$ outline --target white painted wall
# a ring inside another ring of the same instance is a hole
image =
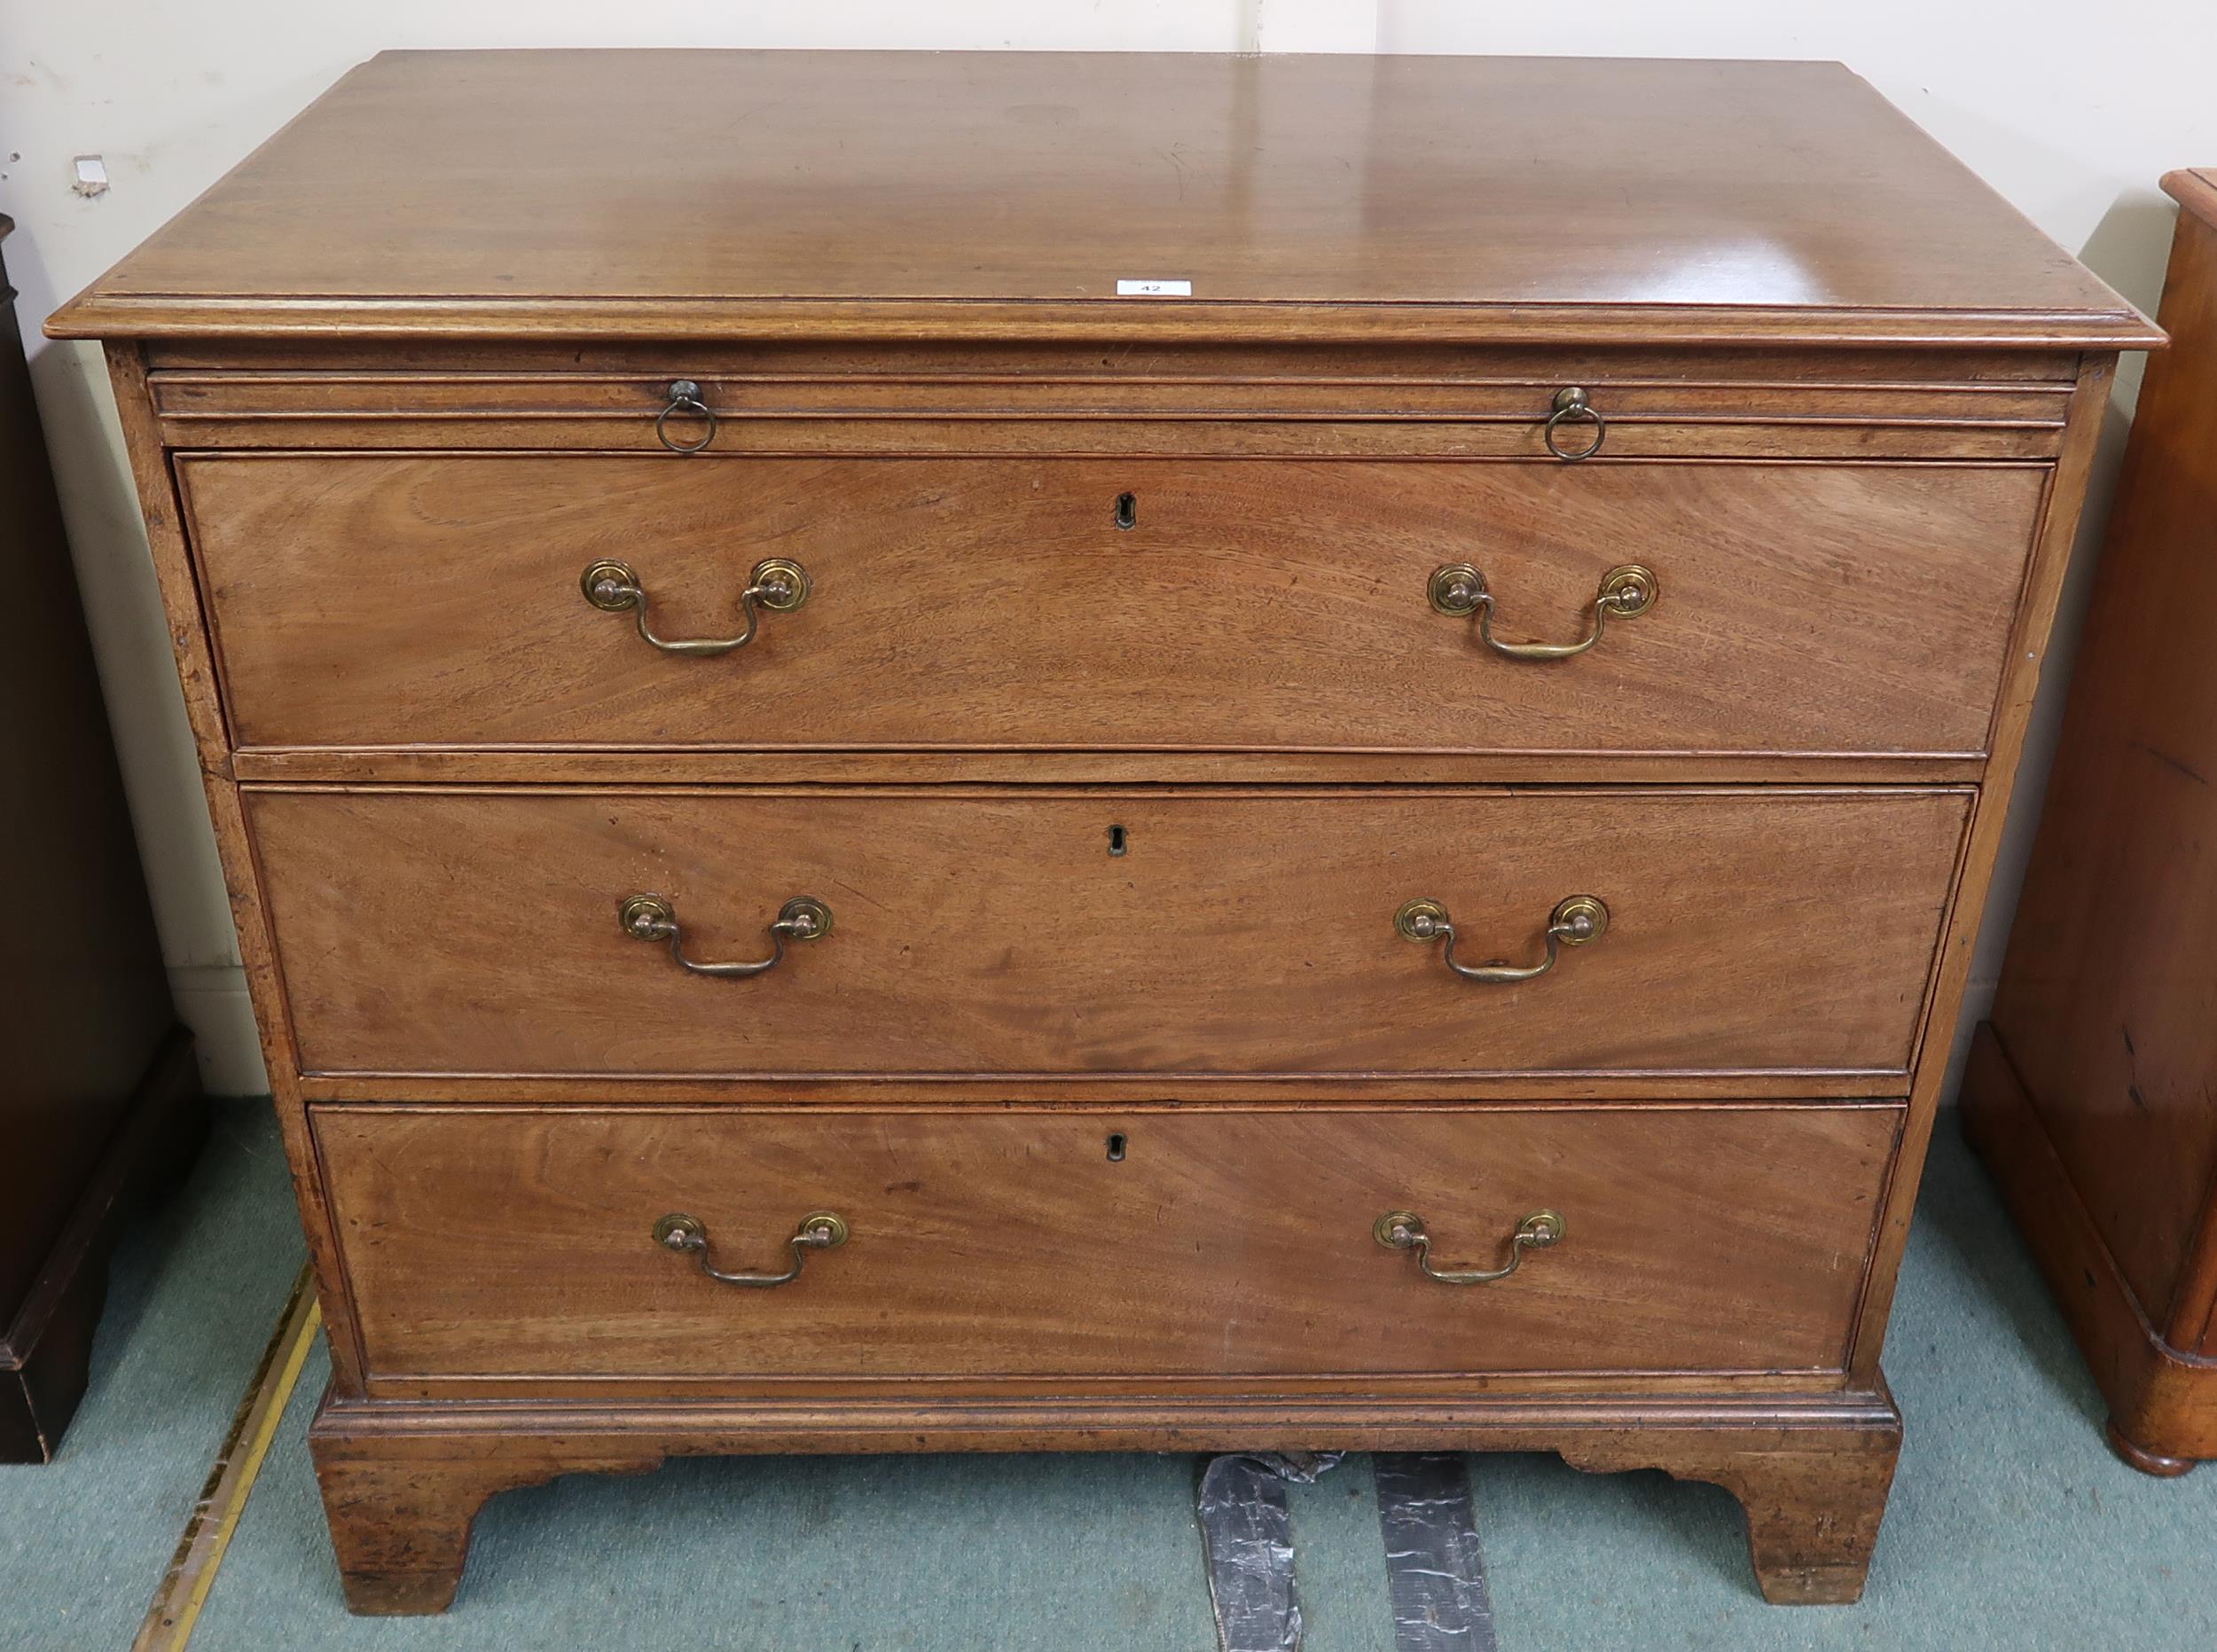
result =
[[[634,0],[614,5],[578,0],[397,0],[344,7],[299,0],[82,0],[78,4],[0,5],[0,205],[19,224],[7,247],[135,816],[182,1007],[200,1034],[212,1085],[241,1093],[262,1084],[231,928],[162,621],[102,372],[89,347],[45,344],[35,333],[44,316],[154,229],[354,63],[385,47],[710,45],[1445,52],[1838,59],[1868,77],[2055,237],[2148,310],[2156,305],[2172,216],[2154,182],[2168,168],[2217,162],[2217,106],[2208,67],[2217,58],[2217,8],[2205,0],[814,0],[811,4]],[[1973,992],[1988,993],[2053,732],[2053,671]],[[103,154],[114,184],[96,200],[73,193],[73,156]],[[2082,608],[2087,562],[2066,602],[2067,631]],[[1563,142],[1575,145],[1577,110],[1563,111]],[[2107,483],[2122,419],[2109,441]]]

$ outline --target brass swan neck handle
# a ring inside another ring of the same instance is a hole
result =
[[[1454,956],[1458,935],[1445,908],[1437,900],[1422,897],[1406,902],[1394,915],[1394,929],[1405,939],[1422,945],[1443,940],[1442,959],[1459,977],[1483,983],[1508,984],[1532,980],[1555,968],[1563,946],[1579,947],[1599,939],[1609,928],[1610,916],[1608,906],[1596,896],[1576,894],[1559,902],[1550,914],[1544,935],[1545,954],[1536,964],[1515,967],[1499,959],[1484,965],[1465,964]]]
[[[1509,1237],[1508,1261],[1492,1269],[1451,1270],[1434,1267],[1430,1256],[1431,1240],[1422,1217],[1406,1210],[1387,1211],[1374,1222],[1373,1234],[1378,1244],[1390,1249],[1415,1251],[1421,1271],[1428,1279],[1451,1285],[1474,1285],[1506,1279],[1518,1270],[1527,1251],[1550,1248],[1562,1241],[1567,1233],[1564,1218],[1556,1210],[1544,1210],[1525,1216]]]
[[[1649,612],[1659,597],[1659,581],[1651,570],[1639,564],[1623,564],[1604,574],[1590,607],[1590,620],[1585,635],[1576,642],[1563,644],[1506,642],[1493,636],[1492,623],[1497,604],[1482,572],[1470,563],[1453,563],[1436,568],[1428,583],[1428,599],[1434,610],[1453,618],[1477,615],[1479,639],[1490,649],[1506,658],[1531,662],[1555,661],[1573,657],[1594,648],[1601,640],[1608,619],[1629,620]]]
[[[631,564],[606,558],[588,565],[580,576],[580,587],[589,604],[605,612],[631,612],[638,636],[659,652],[689,657],[715,657],[745,647],[756,638],[761,612],[791,613],[806,604],[813,587],[805,568],[787,558],[769,558],[757,562],[738,599],[745,624],[739,635],[723,638],[673,639],[657,635],[650,621],[650,596]]]
[[[704,1224],[690,1215],[676,1211],[660,1217],[652,1232],[655,1242],[670,1251],[694,1256],[703,1274],[717,1282],[744,1287],[764,1288],[784,1285],[799,1278],[808,1252],[837,1248],[847,1241],[850,1233],[845,1220],[834,1212],[816,1211],[803,1217],[787,1242],[792,1253],[791,1264],[785,1272],[772,1274],[718,1270],[710,1261],[709,1236]]]
[[[684,954],[684,935],[671,901],[656,894],[637,894],[623,899],[618,911],[623,933],[638,941],[667,942],[671,959],[693,974],[722,978],[748,977],[766,972],[783,961],[787,942],[805,943],[823,938],[832,928],[832,910],[813,896],[799,896],[783,904],[777,919],[766,927],[774,948],[770,957],[757,960],[714,963],[698,962]]]

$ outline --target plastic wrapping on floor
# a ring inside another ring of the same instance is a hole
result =
[[[1394,1617],[1396,1652],[1495,1652],[1496,1638],[1466,1460],[1456,1454],[1381,1454],[1373,1460],[1381,1526],[1385,1546],[1389,1589]]]
[[[1221,1652],[1299,1652],[1302,1631],[1287,1484],[1309,1484],[1340,1460],[1341,1453],[1257,1453],[1217,1456],[1203,1465],[1196,1503]]]

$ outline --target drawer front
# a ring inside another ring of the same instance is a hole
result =
[[[248,792],[248,813],[302,1066],[309,1072],[629,1075],[1441,1073],[1788,1069],[1899,1072],[1907,1062],[1968,803],[1959,790],[1480,793],[1453,789],[1228,794],[1078,792]],[[1457,962],[1538,964],[1563,902],[1597,896],[1607,929],[1581,945],[1572,909],[1551,971],[1517,984],[1462,979],[1447,967],[1445,942],[1405,939],[1395,917],[1413,899],[1434,900],[1453,927]],[[798,896],[823,902],[831,927],[747,978],[709,978],[681,967],[661,929],[628,933],[618,915],[638,896],[660,896],[683,956],[697,962],[755,962],[772,953],[771,923]]]
[[[236,740],[246,747],[490,745],[1916,754],[1980,753],[2047,472],[2041,466],[1758,463],[1357,462],[278,455],[178,460]],[[1656,600],[1573,660],[1508,658],[1429,599],[1436,569],[1464,563],[1479,572],[1500,641],[1569,645],[1590,632],[1603,579],[1621,566],[1651,570]],[[743,631],[739,596],[766,559],[797,563],[811,586],[797,611],[764,613],[748,646],[711,658],[661,652],[638,634],[635,612],[596,608],[580,585],[589,566],[623,563],[662,638],[727,640]]]
[[[370,1371],[385,1378],[539,1375],[796,1381],[915,1377],[1839,1369],[1901,1117],[1896,1106],[1850,1106],[1324,1112],[1018,1110],[963,1115],[319,1108],[315,1125]],[[1522,1254],[1510,1277],[1465,1286],[1425,1278],[1415,1252],[1381,1245],[1376,1219],[1396,1210],[1420,1217],[1439,1271],[1491,1270]],[[656,1225],[673,1214],[694,1217],[720,1270],[800,1274],[774,1288],[736,1287],[703,1277],[700,1256],[658,1246]],[[1551,1210],[1563,1221],[1559,1242],[1517,1251],[1510,1238],[1525,1217]],[[818,1211],[841,1218],[845,1242],[797,1252],[789,1240]]]

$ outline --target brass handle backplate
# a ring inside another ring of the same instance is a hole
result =
[[[793,1256],[790,1267],[776,1274],[720,1271],[709,1260],[709,1241],[704,1224],[685,1212],[673,1212],[660,1217],[653,1231],[654,1242],[670,1251],[695,1256],[701,1272],[710,1279],[732,1285],[767,1288],[788,1283],[798,1278],[809,1250],[827,1250],[845,1243],[849,1236],[848,1225],[837,1213],[819,1210],[803,1217],[788,1242]]]
[[[623,933],[634,939],[649,942],[666,941],[672,958],[690,973],[717,977],[743,977],[759,975],[777,966],[784,957],[786,941],[803,943],[822,938],[832,928],[832,912],[826,904],[812,896],[797,896],[785,903],[776,920],[767,926],[774,948],[769,959],[740,962],[701,963],[684,955],[683,934],[671,902],[661,895],[638,893],[622,901],[618,915]]]
[[[1427,591],[1430,606],[1438,613],[1458,618],[1477,614],[1479,638],[1492,650],[1508,658],[1530,661],[1550,661],[1572,657],[1591,649],[1600,641],[1607,619],[1629,620],[1647,612],[1659,597],[1659,583],[1653,571],[1637,563],[1618,566],[1603,575],[1591,607],[1591,621],[1583,638],[1569,644],[1512,643],[1496,638],[1492,629],[1496,602],[1481,571],[1469,563],[1441,565],[1430,576]]]
[[[738,600],[746,622],[740,634],[729,638],[670,639],[655,635],[650,623],[648,594],[631,566],[618,560],[599,560],[585,567],[579,585],[589,604],[606,612],[631,612],[638,635],[652,646],[666,653],[695,657],[717,656],[744,647],[756,638],[760,612],[791,613],[806,604],[813,585],[804,568],[787,558],[768,558],[757,563]]]
[[[1563,462],[1580,462],[1599,453],[1607,437],[1608,421],[1591,404],[1589,394],[1583,387],[1565,387],[1558,391],[1553,400],[1552,411],[1542,429],[1543,440],[1549,452]],[[1583,447],[1566,447],[1561,433],[1564,427],[1574,426],[1590,427],[1590,438]]]
[[[1430,1279],[1452,1285],[1479,1284],[1504,1279],[1516,1272],[1528,1250],[1548,1249],[1563,1240],[1566,1230],[1564,1219],[1557,1211],[1544,1210],[1525,1216],[1509,1238],[1508,1261],[1498,1268],[1472,1270],[1445,1270],[1434,1267],[1430,1257],[1431,1241],[1422,1217],[1406,1210],[1391,1210],[1378,1217],[1372,1230],[1377,1243],[1391,1250],[1414,1250],[1422,1273]]]
[[[1501,984],[1527,981],[1549,972],[1557,962],[1560,945],[1580,946],[1600,938],[1610,927],[1610,910],[1598,896],[1579,894],[1562,900],[1553,910],[1544,936],[1545,955],[1536,965],[1513,966],[1500,959],[1477,966],[1460,962],[1454,956],[1457,934],[1445,906],[1436,900],[1422,897],[1406,902],[1394,913],[1394,928],[1403,938],[1419,944],[1445,940],[1442,959],[1456,975],[1477,983]]]

